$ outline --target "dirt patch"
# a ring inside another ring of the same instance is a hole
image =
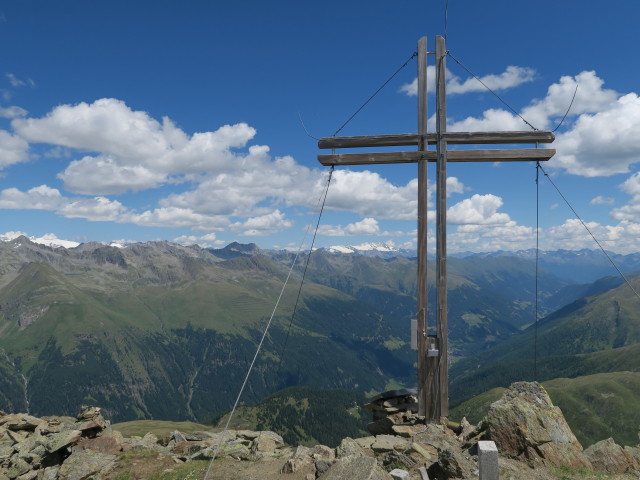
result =
[[[171,456],[154,454],[156,452],[129,452],[121,455],[116,467],[106,476],[104,480],[140,480],[144,479],[157,480],[202,480],[209,466],[209,462],[203,460],[177,464]],[[208,480],[227,480],[232,478],[246,480],[275,480],[284,478],[280,471],[285,462],[285,458],[262,458],[251,461],[244,461],[231,458],[220,458],[216,460],[209,473]],[[287,480],[305,480],[306,472],[297,472],[286,475]]]

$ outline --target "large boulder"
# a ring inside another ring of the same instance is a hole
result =
[[[0,419],[0,425],[6,429],[12,431],[33,431],[41,424],[45,421],[27,414],[14,414],[8,415],[4,414]]]
[[[298,473],[305,473],[315,478],[319,475],[325,472],[334,464],[336,456],[334,449],[323,445],[317,445],[312,448],[302,446],[298,446],[293,454],[287,460],[279,472],[283,474]]]
[[[467,451],[453,449],[449,450],[443,450],[439,452],[437,463],[432,464],[428,471],[430,478],[446,480],[451,479],[465,479],[478,476],[478,471],[477,464]]]
[[[501,455],[524,461],[531,466],[539,464],[591,469],[591,464],[583,453],[583,449],[568,425],[560,409],[553,404],[545,389],[538,382],[516,382],[505,392],[501,399],[492,404],[487,415],[470,435],[476,440],[485,439],[495,441]]]
[[[110,429],[106,429],[98,436],[91,438],[81,438],[73,448],[73,451],[84,449],[86,449],[107,454],[115,454],[124,450],[124,440],[122,435],[120,432]],[[157,437],[151,434],[153,439],[154,436],[157,444]]]
[[[367,456],[365,450],[353,439],[349,437],[343,438],[340,444],[336,449],[336,456],[339,458],[350,456]]]
[[[393,478],[379,466],[374,458],[368,457],[347,456],[339,459],[324,473],[319,478],[319,480],[390,480]]]
[[[619,445],[616,444],[612,438],[610,438],[596,443],[583,451],[590,461],[596,471],[601,472],[605,472],[611,474],[620,474],[633,471],[637,468],[634,456],[630,454],[634,449],[630,448],[625,449]]]
[[[116,455],[107,454],[90,450],[80,450],[72,453],[62,464],[58,473],[58,478],[69,480],[83,480],[91,478],[102,478],[97,474],[105,474],[114,467],[117,458]]]
[[[281,470],[281,473],[286,474],[302,471],[315,475],[316,472],[314,460],[312,456],[313,452],[311,448],[303,446],[298,446],[293,454],[286,461]]]
[[[432,448],[438,451],[460,449],[460,442],[455,433],[442,424],[429,424],[425,426],[423,431],[413,436],[413,444],[419,443],[423,446]]]
[[[388,451],[399,450],[403,451],[409,448],[411,442],[405,438],[392,435],[379,435],[375,437],[375,442],[371,446],[371,448],[375,453],[380,454]]]

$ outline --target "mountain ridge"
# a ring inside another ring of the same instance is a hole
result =
[[[162,242],[135,243],[124,248],[89,242],[69,249],[36,244],[24,237],[0,244],[0,349],[0,370],[7,375],[0,382],[0,408],[27,409],[38,413],[72,411],[80,404],[101,404],[113,419],[159,418],[207,420],[226,411],[233,400],[280,292],[295,255],[285,251],[265,251],[254,245],[231,244],[220,250]],[[319,250],[300,254],[291,274],[293,283],[282,292],[282,302],[275,315],[245,401],[253,404],[286,387],[355,389],[360,392],[377,392],[394,385],[415,383],[415,353],[409,349],[409,320],[415,312],[416,259],[337,254]],[[532,323],[535,269],[530,260],[508,257],[450,259],[450,332],[453,357],[470,357],[515,336]],[[540,304],[548,313],[546,302],[571,284],[540,268]],[[50,378],[70,384],[64,394],[51,389]],[[294,318],[293,313],[307,259],[308,267]],[[429,271],[429,300],[433,301],[433,268]],[[163,391],[164,402],[157,401]]]
[[[33,412],[72,411],[79,404],[100,403],[114,420],[176,416],[181,418],[202,419],[224,413],[240,385],[247,358],[251,358],[266,318],[270,315],[285,275],[281,264],[259,255],[224,260],[199,247],[184,247],[166,242],[151,242],[120,249],[92,244],[73,249],[56,249],[20,239],[0,244],[0,345],[8,358],[0,358],[0,368],[9,374],[2,391],[11,392],[11,398],[0,398],[0,407],[26,410],[27,400]],[[369,369],[384,354],[390,370],[410,377],[411,361],[386,350],[387,321],[378,317],[371,307],[346,294],[324,286],[310,283],[304,288],[286,355],[293,361],[278,366],[296,292],[291,288],[284,292],[282,311],[276,316],[247,401],[255,401],[291,384],[316,384],[320,387],[382,389],[392,376],[381,369]],[[356,326],[371,324],[381,327],[381,337],[372,338],[355,332]],[[305,364],[324,364],[327,371],[301,370]],[[62,391],[50,387],[53,379],[70,386]],[[213,394],[219,399],[211,406],[207,398]],[[165,391],[163,402],[158,402],[158,391]],[[119,385],[115,391],[107,385]]]
[[[628,352],[637,352],[640,345],[640,300],[628,285],[624,284],[612,289],[582,298],[554,312],[527,329],[498,345],[476,355],[462,360],[451,368],[452,389],[451,393],[454,404],[468,397],[495,387],[508,385],[513,378],[531,380],[536,369],[538,380],[544,381],[560,377],[574,377],[607,372],[640,371],[640,365]],[[637,292],[640,287],[640,276],[629,279]]]

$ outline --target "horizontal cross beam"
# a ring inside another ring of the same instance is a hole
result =
[[[548,131],[506,131],[502,132],[442,132],[443,139],[449,144],[517,144],[552,143],[555,139],[554,133]],[[320,149],[341,148],[375,147],[392,146],[403,146],[420,145],[420,134],[399,134],[345,137],[327,137],[319,139],[318,144]],[[428,144],[436,144],[437,140],[435,132],[426,134]]]
[[[436,162],[436,151],[424,151],[381,152],[369,153],[335,154],[318,155],[319,162],[324,166],[341,165],[393,164],[398,163],[416,163],[421,160],[425,160],[429,162]],[[448,162],[492,162],[515,161],[546,161],[555,155],[555,149],[497,149],[495,150],[448,150],[446,154]]]

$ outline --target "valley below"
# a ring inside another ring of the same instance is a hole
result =
[[[304,283],[300,288],[307,255],[299,257],[277,310],[273,310],[294,257],[291,253],[259,250],[255,245],[232,244],[222,249],[205,249],[162,242],[135,243],[125,248],[89,243],[70,249],[46,247],[22,237],[0,244],[0,410],[38,415],[74,415],[82,405],[99,405],[105,417],[114,422],[154,419],[219,424],[232,408],[268,321],[272,322],[241,399],[235,427],[278,431],[289,444],[337,444],[343,437],[364,435],[370,417],[359,408],[370,396],[389,389],[416,386],[415,353],[410,348],[410,319],[415,313],[415,259],[408,256],[383,257],[314,251],[309,260]],[[637,444],[640,418],[633,407],[640,399],[640,301],[620,279],[606,275],[596,253],[580,256],[580,277],[588,283],[578,283],[568,254],[547,253],[538,277],[538,322],[535,309],[535,265],[527,254],[472,256],[449,259],[450,396],[453,416],[477,419],[512,381],[541,380],[555,403],[560,406],[580,442],[587,446],[609,437],[623,445]],[[618,258],[637,290],[636,256]],[[434,304],[434,287],[429,277],[429,303]]]

